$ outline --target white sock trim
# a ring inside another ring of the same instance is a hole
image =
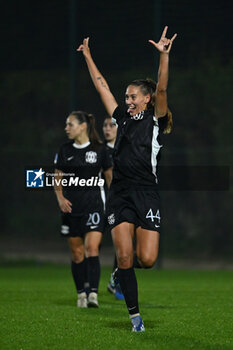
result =
[[[135,313],[137,314],[129,315],[130,319],[131,319],[137,316],[140,316],[140,313]]]

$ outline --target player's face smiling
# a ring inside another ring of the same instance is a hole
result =
[[[125,96],[125,102],[128,108],[127,111],[131,116],[134,116],[143,110],[144,110],[147,108],[147,104],[150,100],[150,96],[149,94],[145,95],[142,94],[140,87],[131,85],[130,84],[127,88]]]
[[[83,131],[83,125],[79,123],[75,117],[71,115],[71,116],[68,117],[66,121],[66,125],[65,130],[67,135],[70,140],[75,139],[79,137]]]

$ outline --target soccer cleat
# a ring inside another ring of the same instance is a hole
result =
[[[115,294],[116,291],[115,287],[112,286],[111,281],[111,279],[108,284],[107,289],[110,293]]]
[[[133,327],[132,328],[132,332],[144,332],[145,330],[145,329],[142,319],[140,315],[136,316],[131,318],[131,322]]]
[[[118,283],[115,289],[115,298],[119,300],[124,300],[124,296],[121,289],[120,284]]]
[[[114,287],[112,288],[116,288],[116,287],[119,283],[118,273],[118,269],[117,267],[111,275],[111,281],[110,279],[111,285]]]
[[[116,285],[117,283],[115,282],[116,276],[115,278],[115,274],[117,270],[116,268],[112,274],[111,272],[110,280],[108,284],[107,289],[110,293],[115,294],[116,290]]]
[[[98,308],[99,306],[98,302],[97,293],[93,292],[90,292],[88,298],[87,306],[90,307]]]
[[[80,293],[78,294],[77,307],[82,308],[87,308],[87,296],[85,292]]]

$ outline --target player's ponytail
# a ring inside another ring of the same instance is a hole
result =
[[[164,130],[163,129],[163,134],[167,134],[171,133],[172,127],[173,127],[173,123],[172,114],[169,108],[168,109],[167,113],[168,117],[168,121],[166,126]]]
[[[91,114],[87,114],[87,131],[89,138],[93,144],[98,145],[102,144],[102,142],[100,138],[97,129],[96,131],[95,122],[95,117]]]
[[[85,123],[86,123],[87,127],[87,134],[91,142],[96,146],[102,144],[102,142],[97,131],[95,127],[95,119],[93,115],[83,111],[74,111],[70,113],[70,115],[74,116],[80,124]]]

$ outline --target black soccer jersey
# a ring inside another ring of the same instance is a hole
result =
[[[103,189],[98,185],[101,174],[101,170],[105,171],[112,166],[112,164],[106,149],[105,145],[94,146],[89,142],[83,145],[78,145],[72,141],[63,144],[59,152],[55,158],[55,165],[56,169],[61,170],[64,174],[63,178],[67,179],[69,186],[63,186],[63,193],[66,198],[72,202],[72,214],[77,214],[81,215],[85,213],[87,209],[89,210],[90,206],[94,207],[99,206],[102,201],[101,193]],[[74,176],[70,175],[74,173]],[[73,180],[70,180],[71,176]]]
[[[105,145],[109,159],[113,167],[113,159],[114,145],[110,144],[111,143],[106,142]],[[106,182],[105,182],[104,187],[106,198],[109,190],[109,189]]]
[[[111,161],[112,163],[113,161],[113,155],[114,149],[114,145],[111,144],[107,142],[106,141],[105,146],[107,150],[107,152]]]
[[[132,116],[118,106],[113,113],[113,119],[115,119],[118,125],[117,138],[115,144],[113,155],[114,166],[113,171],[113,184],[120,183],[127,183],[140,186],[143,185],[155,186],[158,182],[157,175],[156,173],[159,153],[162,146],[160,143],[160,134],[166,127],[168,119],[167,115],[157,120],[152,109],[141,111],[138,115]]]

